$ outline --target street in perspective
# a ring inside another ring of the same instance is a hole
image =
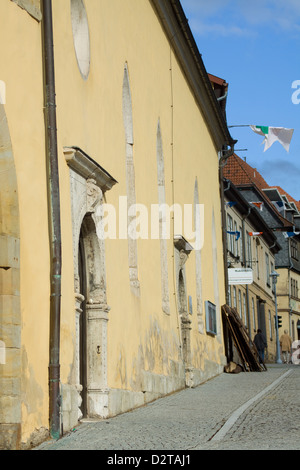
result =
[[[0,311],[0,450],[34,451],[61,450],[98,450],[98,464],[142,466],[155,465],[194,465],[198,451],[247,450],[300,450],[300,327],[300,135],[299,130],[300,80],[297,53],[300,48],[300,2],[267,0],[253,2],[225,0],[0,0]]]
[[[264,372],[243,372],[236,374],[224,373],[195,388],[186,389],[155,401],[145,406],[109,419],[84,421],[59,441],[48,441],[34,450],[87,450],[110,451],[106,456],[113,459],[111,463],[117,463],[119,451],[132,451],[132,455],[139,455],[133,451],[147,451],[154,456],[157,450],[160,455],[176,455],[176,451],[180,452],[181,464],[183,457],[198,450],[300,450],[300,440],[299,414],[300,410],[300,366],[295,364],[269,364]],[[187,458],[184,465],[191,463]]]

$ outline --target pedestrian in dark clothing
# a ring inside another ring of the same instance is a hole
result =
[[[266,346],[267,348],[267,343],[266,339],[264,335],[260,329],[258,329],[253,341],[258,351],[259,355],[261,361],[264,362],[264,353]]]

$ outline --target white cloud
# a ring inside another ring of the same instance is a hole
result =
[[[279,185],[292,196],[295,200],[300,200],[299,185],[299,178],[300,170],[299,166],[288,157],[285,159],[270,159],[262,161],[260,165],[258,163],[257,167],[258,171],[262,174],[270,186],[275,185]]]
[[[200,16],[204,18],[208,16],[215,15],[219,11],[227,7],[227,5],[233,0],[209,0],[211,1],[203,0],[181,0],[183,8],[192,13]]]
[[[251,36],[256,35],[254,31],[250,29],[235,25],[229,25],[218,23],[212,23],[210,24],[199,21],[196,19],[192,19],[189,23],[192,30],[194,34],[200,35],[204,35],[211,34],[224,37],[233,36]]]
[[[220,36],[247,36],[256,34],[258,28],[263,27],[277,28],[279,32],[283,32],[291,34],[300,32],[300,0],[253,0],[249,1],[233,0],[181,0],[182,5],[189,20],[192,30],[200,34],[207,34],[214,33]]]

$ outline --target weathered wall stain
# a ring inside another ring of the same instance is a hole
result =
[[[132,364],[131,377],[130,384],[132,388],[134,391],[138,391],[142,390],[142,386],[143,382],[142,377],[142,371],[145,370],[145,359],[144,354],[143,347],[141,344],[138,349],[138,351],[137,356],[133,358]]]
[[[133,390],[142,390],[144,386],[143,377],[143,372],[150,372],[156,375],[163,375],[169,378],[178,373],[178,367],[174,367],[174,361],[181,362],[181,357],[179,345],[174,335],[171,342],[169,333],[161,329],[161,328],[157,321],[151,318],[149,329],[145,332],[144,343],[139,345],[137,354],[134,357],[132,362],[130,384]]]
[[[40,423],[27,439],[22,441],[19,448],[23,450],[29,449],[35,445],[37,445],[45,440],[49,434],[49,430],[42,426],[43,420],[43,410],[45,398],[42,387],[40,386],[35,377],[34,369],[29,363],[26,350],[23,347],[22,354],[22,368],[23,372],[22,379],[21,395],[22,405],[22,415],[27,414],[28,416],[35,414],[37,423]]]
[[[44,398],[45,399],[43,391],[41,387],[38,383],[35,378],[35,374],[32,366],[29,365],[27,353],[23,347],[22,354],[22,368],[23,372],[22,383],[22,402],[26,409],[29,414],[34,413],[38,413],[42,408]]]
[[[123,345],[121,345],[119,353],[119,357],[116,369],[115,379],[119,382],[121,383],[121,388],[126,388],[127,386],[127,373],[126,356],[126,352]]]

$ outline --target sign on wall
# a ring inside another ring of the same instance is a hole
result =
[[[253,270],[250,268],[229,268],[228,271],[228,279],[229,285],[237,285],[252,284],[253,282]]]

